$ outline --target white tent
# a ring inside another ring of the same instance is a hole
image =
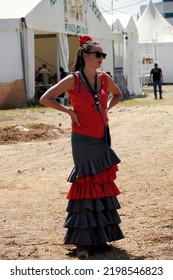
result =
[[[150,71],[156,61],[163,70],[163,77],[165,83],[172,83],[173,81],[172,69],[173,61],[172,51],[173,45],[173,29],[172,25],[167,22],[165,18],[163,18],[159,11],[158,11],[156,7],[151,0],[150,0],[146,8],[141,16],[136,23],[137,28],[139,36],[140,51],[141,61],[141,77],[143,78],[149,76]]]
[[[23,107],[27,101],[33,100],[35,93],[35,73],[37,60],[36,53],[38,53],[38,45],[40,52],[46,51],[48,57],[53,56],[52,61],[58,74],[60,66],[64,67],[67,71],[70,63],[69,60],[73,58],[79,45],[78,40],[78,35],[88,35],[102,44],[104,50],[108,55],[102,66],[105,71],[113,72],[113,61],[112,57],[113,51],[112,47],[113,35],[112,31],[97,7],[95,1],[88,1],[78,0],[74,1],[66,0],[31,0],[27,1],[19,0],[0,0],[0,65],[1,69],[0,74],[0,108],[17,107]],[[50,44],[51,38],[54,43]],[[38,41],[42,42],[42,46]]]
[[[113,25],[113,30],[115,38],[115,49],[120,49],[119,45],[121,44],[121,56],[120,54],[117,56],[122,57],[123,74],[127,82],[127,88],[130,95],[131,96],[141,95],[141,89],[139,75],[140,77],[140,57],[138,43],[138,35],[136,26],[134,20],[132,16],[127,14],[125,15],[118,15],[118,16]],[[115,66],[116,64],[116,58],[115,60]]]

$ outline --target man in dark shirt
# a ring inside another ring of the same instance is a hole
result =
[[[150,80],[154,79],[153,80],[154,94],[156,100],[157,98],[157,85],[159,89],[159,95],[161,100],[163,98],[162,95],[162,84],[163,78],[162,69],[158,67],[158,64],[156,63],[155,62],[154,67],[151,71],[150,74]]]
[[[68,74],[69,76],[69,73],[63,70],[65,69],[62,67],[59,68],[60,72],[60,79],[62,79],[66,77]],[[66,92],[63,93],[57,97],[64,97],[65,93]]]

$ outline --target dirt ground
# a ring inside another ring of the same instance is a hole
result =
[[[73,166],[71,154],[70,132],[71,126],[69,116],[49,108],[37,107],[33,108],[0,111],[0,164],[1,168],[0,177],[0,260],[26,260],[30,259],[49,260],[53,259],[57,260],[76,259],[73,246],[63,245],[63,239],[66,231],[63,226],[66,215],[66,208],[67,202],[66,195],[70,187],[67,178]],[[163,90],[164,100],[154,100],[152,88],[143,88],[145,94],[141,97],[122,102],[112,109],[109,116],[112,139],[112,147],[121,159],[116,182],[121,192],[118,198],[122,207],[119,211],[122,220],[121,227],[126,239],[112,243],[112,251],[105,253],[99,253],[89,256],[89,260],[110,259],[128,260],[147,259],[173,259],[173,86],[164,85]]]

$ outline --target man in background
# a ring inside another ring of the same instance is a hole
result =
[[[62,79],[66,77],[68,74],[69,76],[69,73],[65,71],[63,67],[61,67],[59,68],[60,74],[60,79]],[[57,97],[64,97],[65,93],[64,91],[62,94]]]
[[[154,67],[151,71],[150,74],[150,78],[151,82],[153,79],[154,95],[156,100],[157,98],[157,86],[159,89],[159,93],[160,99],[164,98],[162,96],[162,86],[163,78],[162,69],[158,67],[158,64],[156,63],[155,62]]]
[[[43,76],[43,82],[46,86],[47,85],[50,83],[51,72],[47,69],[47,65],[45,64],[43,64],[42,67],[43,68],[39,70],[39,75],[41,73]]]

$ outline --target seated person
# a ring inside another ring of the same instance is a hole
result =
[[[47,88],[44,86],[43,75],[42,73],[39,73],[35,80],[35,85],[37,85],[40,87],[36,87],[36,98],[37,100],[35,101],[38,101],[43,94],[45,91],[46,93]]]

